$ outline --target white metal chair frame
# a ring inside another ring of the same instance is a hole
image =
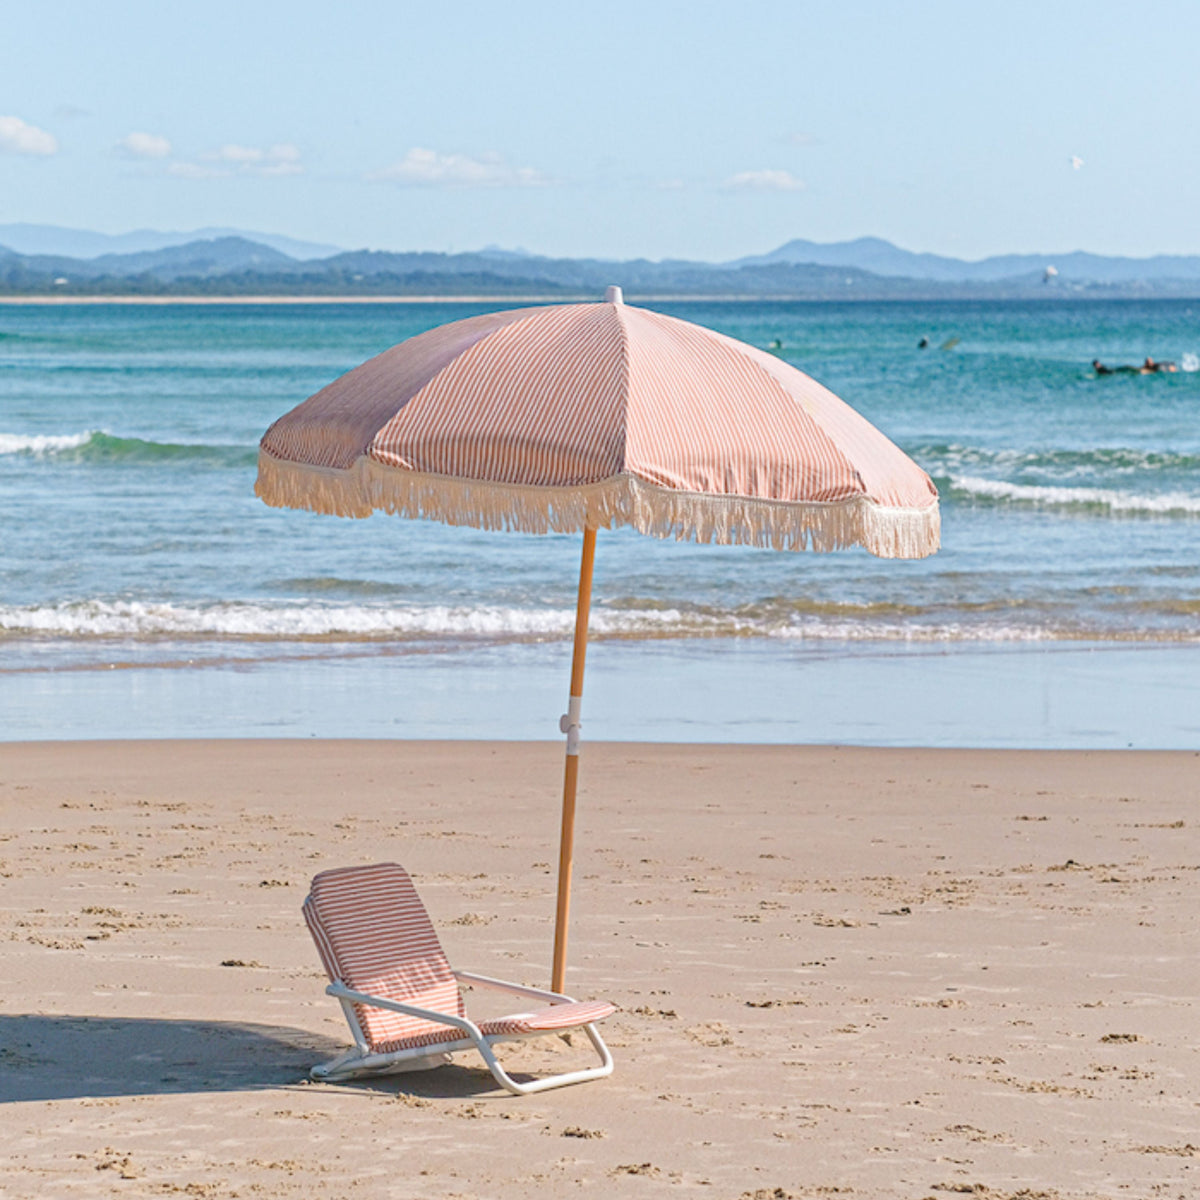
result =
[[[356,1045],[330,1061],[313,1067],[310,1074],[315,1080],[334,1081],[364,1075],[435,1068],[448,1062],[450,1053],[476,1048],[499,1084],[513,1094],[524,1095],[611,1075],[614,1060],[594,1023],[573,1027],[583,1029],[601,1060],[600,1066],[567,1072],[522,1083],[514,1080],[497,1059],[491,1047],[498,1042],[527,1040],[569,1030],[550,1030],[521,1033],[486,1034],[469,1018],[432,1010],[353,990],[340,981],[328,985],[326,992],[340,1001]],[[446,1041],[378,1053],[371,1050],[353,1007],[355,1003],[389,1010],[424,1019],[460,1032],[460,1036],[448,1036]],[[485,988],[552,1004],[576,1003],[569,996],[454,969],[453,973],[460,986]]]

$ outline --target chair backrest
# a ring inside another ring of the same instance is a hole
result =
[[[427,913],[407,873],[395,863],[325,870],[314,878],[302,910],[329,977],[356,990],[460,1017],[464,1012],[460,991]],[[355,1004],[360,1026],[371,1048],[440,1032],[453,1038],[454,1031],[421,1018]]]

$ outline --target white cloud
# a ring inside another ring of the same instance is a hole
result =
[[[300,150],[293,143],[277,144],[263,148],[230,143],[223,146],[213,154],[206,157],[231,165],[240,173],[268,177],[299,174],[303,171]]]
[[[530,167],[515,167],[505,162],[499,154],[488,153],[476,158],[460,154],[442,154],[425,148],[413,148],[398,162],[368,174],[366,179],[413,186],[480,187],[522,187],[543,186],[550,181],[539,171]]]
[[[803,148],[815,146],[820,144],[820,139],[815,135],[809,132],[797,131],[789,134],[786,139],[787,143],[793,146]]]
[[[171,153],[172,147],[170,141],[165,137],[140,131],[136,131],[128,134],[115,145],[117,152],[128,157],[140,159],[158,159],[168,157]]]
[[[271,145],[266,151],[264,161],[260,163],[258,173],[264,176],[280,176],[300,174],[304,169],[299,148],[291,143]]]
[[[263,148],[233,143],[228,143],[202,156],[201,162],[175,162],[167,167],[168,174],[180,178],[197,180],[247,176],[270,178],[301,174],[304,170],[301,152],[293,143],[282,143]]]
[[[1084,165],[1084,160],[1080,157],[1076,155],[1072,155],[1070,159],[1072,168],[1077,171]]]
[[[31,156],[52,156],[60,149],[57,140],[53,135],[14,116],[0,116],[0,151]]]
[[[258,148],[245,146],[237,144],[226,144],[210,156],[221,161],[239,165],[256,164],[264,158],[264,151]]]
[[[229,177],[233,173],[229,170],[186,161],[168,163],[166,170],[168,175],[177,178],[193,180],[199,180]]]
[[[805,188],[805,183],[786,170],[776,169],[762,169],[764,170],[746,171],[735,174],[726,180],[724,185],[727,189],[753,191],[799,191]]]

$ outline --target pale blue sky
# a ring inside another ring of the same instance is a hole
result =
[[[1200,104],[1200,5],[1193,2],[891,3],[746,1],[743,5],[614,0],[587,6],[526,0],[493,2],[189,3],[27,1],[6,7],[0,51],[0,222],[43,222],[114,232],[233,224],[356,248],[467,250],[494,243],[553,255],[725,259],[768,250],[795,236],[827,241],[877,234],[908,248],[975,258],[1002,252],[1200,253],[1200,180],[1196,133]]]

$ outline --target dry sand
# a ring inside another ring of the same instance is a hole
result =
[[[0,1196],[638,1197],[775,1198],[1189,1198],[1200,1195],[1199,847],[1198,754],[932,751],[629,745],[585,745],[569,990],[622,1005],[604,1027],[618,1062],[612,1078],[525,1099],[500,1092],[466,1055],[454,1067],[349,1086],[306,1083],[306,1067],[344,1044],[344,1029],[298,911],[312,873],[329,866],[394,858],[413,872],[455,965],[543,984],[547,981],[561,747],[549,744],[191,741],[0,745],[0,1148]],[[557,1040],[508,1052],[517,1069],[583,1057]]]

